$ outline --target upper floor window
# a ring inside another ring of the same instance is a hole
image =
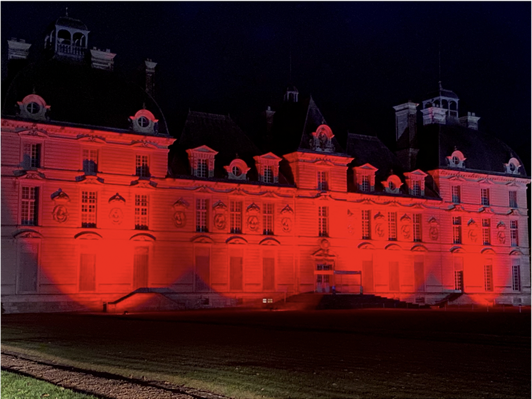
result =
[[[389,240],[393,241],[397,240],[397,213],[395,212],[389,212],[388,215],[388,230]]]
[[[462,234],[461,217],[454,217],[452,218],[453,226],[453,243],[456,244],[461,244],[462,242]]]
[[[158,121],[150,111],[146,109],[142,109],[137,111],[135,115],[128,118],[131,122],[131,127],[134,131],[138,133],[151,134],[158,134]]]
[[[486,189],[481,189],[481,205],[488,206],[490,205],[489,193],[489,189],[485,188]]]
[[[414,214],[413,217],[413,241],[417,242],[421,242],[422,240],[422,215],[420,214]]]
[[[264,166],[263,169],[263,179],[262,181],[266,183],[273,183],[273,170],[272,166]]]
[[[88,191],[82,191],[81,206],[81,215],[82,227],[87,228],[95,228],[97,219],[97,193]]]
[[[418,181],[414,181],[412,185],[412,195],[415,196],[421,196],[421,183]]]
[[[36,143],[24,143],[23,148],[23,160],[26,167],[31,168],[41,168],[41,154],[42,144]]]
[[[263,155],[253,157],[256,163],[257,171],[259,175],[259,181],[266,183],[279,183],[279,163],[281,160],[281,158],[270,152]]]
[[[511,246],[519,246],[518,229],[518,222],[517,220],[513,220],[511,221],[510,222],[510,226],[511,242]]]
[[[242,202],[231,201],[230,206],[230,229],[231,233],[240,234],[242,231]]]
[[[517,191],[509,191],[509,207],[513,208],[517,208]]]
[[[406,181],[410,191],[410,195],[415,196],[425,196],[425,180],[428,175],[424,172],[419,169],[412,172],[405,172]]]
[[[43,98],[35,94],[31,94],[26,96],[23,100],[17,103],[19,107],[20,115],[25,118],[36,120],[46,120],[46,114],[50,108],[46,103]]]
[[[490,219],[482,219],[482,231],[483,245],[490,245],[491,243],[491,232]]]
[[[368,163],[364,164],[364,165],[353,168],[355,173],[355,183],[359,190],[363,192],[373,192],[375,187],[375,174],[378,169]],[[399,182],[400,185],[400,179]]]
[[[22,187],[21,219],[21,225],[25,225],[36,226],[38,223],[38,201],[39,187]]]
[[[135,195],[135,229],[140,230],[148,230],[148,195]]]
[[[321,205],[318,209],[318,230],[319,236],[326,237],[330,236],[329,235],[328,230],[328,218],[329,216],[328,207],[322,206]]]
[[[208,223],[207,225],[208,217],[207,219],[208,211],[208,199],[196,199],[196,232],[208,232]]]
[[[459,186],[452,186],[452,202],[455,203],[460,203],[461,201],[461,187]]]
[[[361,177],[361,183],[360,187],[361,191],[368,192],[370,191],[371,185],[370,180],[370,176],[366,175],[362,176]]]
[[[318,190],[322,190],[322,191],[330,189],[328,187],[328,173],[324,171],[318,171],[317,174]]]
[[[371,238],[370,217],[370,211],[368,210],[362,210],[362,239],[369,239]]]
[[[149,156],[147,155],[136,155],[136,176],[141,177],[150,177],[149,164]]]
[[[194,176],[202,178],[207,178],[214,177],[215,155],[219,153],[215,151],[208,147],[204,145],[199,147],[192,149],[185,150],[188,154],[191,173]]]
[[[98,162],[98,149],[83,149],[83,172],[87,175],[93,175],[97,174]]]
[[[450,167],[457,168],[465,168],[465,164],[464,163],[466,159],[461,151],[459,151],[455,149],[455,150],[451,155],[447,157],[447,161]]]
[[[267,235],[271,235],[274,234],[274,204],[270,204],[267,203],[263,204],[263,234]]]
[[[197,160],[196,173],[196,177],[199,177],[204,178],[208,177],[208,160],[206,159],[199,159]]]

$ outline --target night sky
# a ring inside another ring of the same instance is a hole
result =
[[[290,53],[292,69],[291,79],[302,95],[311,94],[343,146],[347,131],[378,136],[386,142],[394,137],[394,112],[392,106],[411,100],[420,103],[430,91],[437,89],[440,77],[444,88],[452,90],[460,97],[460,114],[470,111],[481,117],[480,129],[498,136],[518,152],[530,174],[531,103],[531,3],[524,2],[421,3],[417,2],[265,3],[193,3],[91,2],[11,3],[1,2],[2,68],[5,73],[6,38],[22,38],[33,44],[33,51],[41,48],[47,26],[69,9],[69,16],[83,21],[89,27],[89,46],[116,52],[115,70],[126,75],[132,74],[147,57],[157,62],[157,96],[173,135],[178,137],[180,117],[189,110],[228,114],[245,129],[252,118],[268,106],[279,102],[290,79]]]

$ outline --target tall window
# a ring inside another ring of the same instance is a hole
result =
[[[415,196],[421,196],[421,182],[417,181],[413,181],[412,186],[412,195]]]
[[[263,234],[267,235],[271,235],[274,234],[274,205],[272,204],[263,204]]]
[[[462,242],[462,234],[461,217],[453,217],[452,222],[453,220],[453,243],[456,244],[461,244]]]
[[[199,177],[204,178],[208,177],[208,160],[206,159],[198,159],[197,162],[196,176]]]
[[[22,187],[21,219],[21,225],[29,225],[34,226],[38,224],[38,199],[39,187]]]
[[[273,183],[273,170],[272,166],[267,166],[267,165],[263,167],[263,182],[268,183]]]
[[[393,241],[397,240],[397,213],[395,212],[389,212],[388,215],[388,230],[389,240]]]
[[[369,239],[371,238],[370,217],[370,211],[368,210],[362,210],[362,239]]]
[[[481,205],[488,206],[490,205],[489,194],[489,189],[485,188],[487,189],[481,189]]]
[[[420,214],[414,214],[413,217],[413,241],[417,242],[421,242],[422,240],[422,215]]]
[[[208,204],[208,199],[196,199],[196,232],[207,232],[208,230],[207,220]]]
[[[513,208],[517,208],[517,191],[509,191],[509,207]]]
[[[150,176],[149,167],[149,157],[146,155],[137,155],[136,158],[136,176],[141,177],[148,177]]]
[[[510,221],[511,244],[511,246],[517,246],[519,245],[518,232],[518,221],[516,220],[512,220],[514,221]]]
[[[328,173],[323,171],[319,171],[318,173],[317,171],[318,190],[328,190]]]
[[[135,195],[135,229],[140,230],[148,230],[148,195]]]
[[[520,291],[521,289],[521,282],[520,269],[520,265],[513,265],[512,268],[512,289],[515,291]]]
[[[491,263],[486,265],[484,265],[484,279],[485,291],[493,291],[493,272]]]
[[[368,192],[370,191],[370,176],[366,175],[362,175],[361,178],[361,183],[360,187],[361,191]]]
[[[242,231],[242,202],[237,202],[231,201],[230,206],[230,227],[231,233],[240,234]]]
[[[452,186],[452,202],[455,203],[460,203],[461,201],[461,187],[459,186]]]
[[[455,278],[455,290],[458,290],[463,291],[463,271],[459,270],[455,270],[454,274]]]
[[[83,152],[83,172],[87,175],[94,175],[97,173],[98,163],[98,150],[94,149],[84,149]]]
[[[323,206],[318,208],[318,218],[319,236],[326,237],[328,237],[328,207]]]
[[[93,192],[83,191],[82,194],[81,209],[81,213],[82,227],[89,228],[96,228],[97,204],[97,193]]]
[[[482,219],[482,231],[483,245],[490,245],[491,243],[491,236],[490,219]]]
[[[28,168],[41,168],[41,144],[31,143],[25,143],[23,147],[24,157],[24,161]]]

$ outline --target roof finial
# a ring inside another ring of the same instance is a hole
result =
[[[146,109],[146,104],[147,103],[143,102],[142,109]]]
[[[68,7],[66,7],[65,14],[66,17],[68,17]]]
[[[442,87],[441,86],[441,43],[439,40],[438,45],[438,78],[440,86],[440,91]]]

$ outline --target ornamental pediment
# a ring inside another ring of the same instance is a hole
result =
[[[94,175],[82,175],[76,177],[76,181],[80,184],[87,185],[91,185],[100,186],[104,184],[104,179]]]
[[[42,238],[42,234],[37,231],[33,230],[21,230],[23,231],[18,231],[13,234],[13,238],[22,239],[38,239]]]
[[[478,180],[478,184],[479,183],[482,185],[492,185],[494,184],[490,179],[486,178],[482,178]]]
[[[135,140],[137,141],[132,141],[130,145],[133,147],[137,148],[150,149],[157,149],[158,147],[152,142],[147,141],[143,140]]]
[[[131,187],[133,187],[141,189],[155,189],[157,185],[157,183],[147,179],[139,179],[131,182]]]
[[[139,233],[135,235],[133,235],[130,239],[130,241],[137,241],[150,242],[154,242],[156,239],[156,237],[150,234],[146,233]]]
[[[41,128],[37,128],[34,124],[29,130],[27,127],[23,128],[19,128],[14,131],[18,134],[18,135],[22,137],[35,138],[40,138],[45,139],[49,138],[49,135],[47,131]]]
[[[490,214],[494,214],[494,213],[490,207],[481,207],[478,212],[481,213]]]
[[[465,212],[465,208],[463,206],[459,205],[452,205],[447,209],[450,211],[458,211]]]
[[[359,174],[361,171],[374,172],[378,170],[379,169],[375,167],[368,163],[365,164],[361,166],[355,167],[354,168]]]
[[[293,214],[293,209],[288,205],[287,205],[279,212],[283,215],[289,214]]]
[[[186,201],[182,198],[180,198],[172,205],[174,209],[176,211],[183,208],[186,209],[190,206],[189,205],[187,201]]]
[[[33,180],[44,180],[46,179],[45,175],[37,170],[16,170],[13,172],[15,176],[19,179],[26,180],[24,179]]]
[[[270,246],[279,246],[280,244],[280,242],[274,238],[272,237],[269,237],[265,238],[259,242],[259,245]]]
[[[215,242],[208,236],[204,235],[200,235],[192,238],[191,241],[192,242],[196,244],[211,244]]]
[[[516,216],[526,216],[524,215],[517,209],[513,209],[509,211],[508,211],[507,215]]]
[[[116,193],[116,194],[110,197],[108,201],[109,204],[124,205],[126,201],[125,200],[119,193]]]
[[[203,153],[215,155],[219,153],[218,152],[205,145],[200,146],[192,149],[185,150],[188,152],[199,153]]]
[[[103,137],[93,135],[85,134],[79,134],[76,139],[81,142],[95,144],[105,144],[107,140]]]
[[[236,236],[234,237],[230,237],[226,240],[226,244],[247,245],[248,243],[245,239],[241,237]]]
[[[455,182],[464,182],[467,180],[463,178],[462,175],[452,175],[453,176],[449,177],[449,180]]]
[[[70,202],[70,199],[68,195],[60,188],[57,191],[51,194],[51,199],[55,201],[57,203],[65,203]]]
[[[227,205],[226,205],[220,200],[213,205],[212,209],[216,211],[226,211],[227,209]]]
[[[253,203],[247,207],[246,212],[249,213],[260,213],[260,209],[259,206],[254,203]]]

